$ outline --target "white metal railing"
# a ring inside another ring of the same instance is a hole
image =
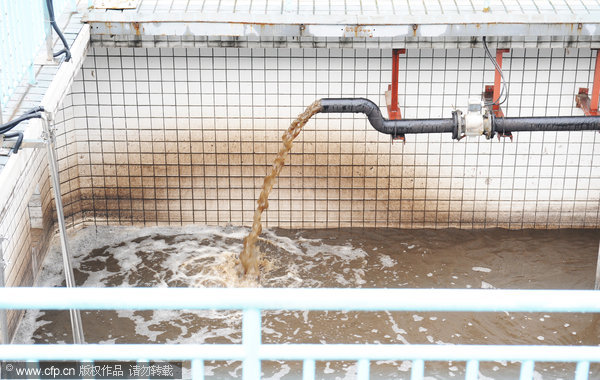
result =
[[[45,0],[0,0],[0,109],[4,109],[8,101],[16,88],[28,74],[31,83],[35,82],[35,75],[33,71],[35,58],[39,51],[50,30],[45,14]],[[74,9],[75,0],[53,0],[57,16],[68,4]]]
[[[358,364],[358,379],[368,379],[370,360],[412,360],[411,379],[423,379],[425,361],[434,360],[467,361],[466,380],[478,379],[479,362],[507,360],[522,362],[520,380],[532,379],[535,361],[576,362],[575,380],[587,379],[591,362],[600,362],[600,346],[484,345],[330,344],[261,344],[261,310],[276,310],[421,311],[528,312],[600,312],[600,292],[591,290],[401,289],[341,289],[243,288],[239,289],[189,288],[2,288],[0,292],[0,309],[97,309],[119,310],[200,309],[243,310],[242,331],[242,344],[136,344],[104,345],[98,344],[76,345],[0,345],[0,360],[191,360],[193,379],[204,379],[204,360],[243,360],[243,379],[260,379],[262,360],[303,360],[303,379],[315,379],[315,360],[356,360]]]

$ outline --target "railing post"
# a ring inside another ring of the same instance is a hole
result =
[[[47,114],[42,118],[43,128],[43,136],[46,143],[51,180],[54,193],[58,225],[63,257],[63,264],[66,283],[67,287],[76,287],[72,265],[72,257],[70,253],[67,236],[60,186],[58,162],[55,147],[55,137],[54,128],[50,126],[51,121],[49,118],[51,114]],[[79,310],[71,309],[70,314],[73,337],[74,344],[80,344],[84,343],[84,337],[82,324]]]
[[[359,359],[357,365],[358,366],[357,371],[357,379],[360,380],[368,380],[370,375],[370,361],[367,359]]]
[[[302,371],[303,376],[302,379],[305,380],[314,380],[315,378],[315,373],[316,369],[315,360],[311,359],[305,359],[303,362],[303,373]]]
[[[422,380],[424,376],[424,361],[420,359],[418,359],[412,361],[411,376],[411,380]]]
[[[202,359],[196,359],[191,362],[192,367],[192,379],[195,380],[204,380],[204,360]]]
[[[522,362],[520,374],[520,380],[530,380],[533,378],[535,362],[533,361],[530,360]]]
[[[575,376],[574,380],[586,380],[588,379],[590,363],[586,361],[582,361],[577,363],[576,369]]]
[[[243,361],[243,380],[256,380],[261,378],[261,364],[258,353],[261,343],[262,324],[261,321],[261,310],[252,308],[243,310],[242,333],[242,341],[245,351],[245,358]]]
[[[476,360],[470,360],[468,361],[467,361],[465,377],[466,380],[476,380],[478,379],[479,371],[479,362]]]

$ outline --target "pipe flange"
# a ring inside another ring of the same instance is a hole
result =
[[[454,127],[452,133],[452,138],[457,141],[461,139],[462,127],[462,111],[458,110],[454,110],[453,112],[452,110],[452,115],[454,123]]]
[[[489,112],[488,117],[490,120],[490,129],[488,133],[487,132],[486,137],[488,140],[491,139],[495,136],[496,132],[495,127],[496,129],[496,124],[495,126],[496,121],[496,117],[494,113],[495,112]]]

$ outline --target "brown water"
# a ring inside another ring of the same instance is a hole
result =
[[[305,111],[299,115],[291,124],[287,130],[282,136],[282,146],[277,155],[273,163],[271,171],[264,179],[263,185],[257,203],[257,207],[254,214],[252,227],[250,232],[244,240],[243,249],[239,256],[244,275],[249,275],[255,278],[259,273],[259,261],[260,255],[256,248],[256,242],[262,230],[262,226],[261,219],[263,211],[268,208],[268,197],[274,185],[276,179],[284,165],[288,154],[292,147],[293,141],[299,134],[303,126],[307,123],[310,118],[321,110],[321,101],[317,100],[307,107]]]
[[[444,230],[350,229],[301,230],[266,229],[256,244],[272,267],[261,272],[259,287],[467,288],[592,289],[600,230],[510,231],[500,229],[472,231],[450,229]],[[588,314],[521,313],[363,312],[311,312],[278,310],[263,313],[263,343],[344,343],[600,345],[600,324],[597,316]],[[158,228],[99,227],[83,229],[71,237],[78,286],[207,287],[236,286],[237,276],[224,270],[240,250],[249,229],[238,227],[180,227]],[[241,313],[237,311],[119,311],[82,311],[86,340],[91,343],[241,343]],[[58,311],[28,311],[15,342],[55,343],[71,341],[68,312]],[[375,379],[409,379],[410,361],[373,361],[370,376]],[[355,379],[356,366],[354,362],[317,361],[317,379]],[[483,362],[480,369],[480,379],[518,379],[519,362]],[[39,286],[59,286],[63,278],[59,247],[57,243],[45,261]],[[300,361],[263,362],[264,379],[300,379]],[[464,362],[427,362],[425,375],[430,379],[452,379],[464,376]],[[572,379],[575,365],[560,363],[537,363],[535,379]],[[206,362],[207,379],[241,378],[241,363],[236,361]],[[600,379],[600,366],[593,364],[590,379]]]

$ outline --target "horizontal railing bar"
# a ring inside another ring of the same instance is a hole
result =
[[[354,360],[361,358],[372,360],[415,360],[420,359],[428,361],[445,360],[465,361],[469,360],[484,361],[509,360],[518,361],[529,360],[539,362],[572,362],[581,361],[600,362],[600,346],[553,346],[531,345],[420,345],[354,344],[288,344],[280,345],[264,344],[259,348],[259,357],[264,360],[297,360],[304,359],[327,360]]]
[[[0,360],[78,360],[82,361],[99,360],[193,360],[199,359],[206,360],[242,360],[245,356],[245,351],[242,345],[230,344],[13,344],[9,345],[0,345]]]
[[[38,288],[15,287],[0,289],[0,309],[79,309],[98,310],[103,309],[116,310],[215,309],[227,310],[252,308],[266,310],[291,310],[414,311],[543,312],[600,312],[600,292],[591,290],[518,290],[484,289],[325,289],[281,288],[70,288]]]
[[[360,359],[377,360],[447,360],[465,361],[469,360],[486,361],[504,360],[546,362],[578,362],[583,361],[600,362],[600,346],[554,346],[532,345],[427,345],[381,344],[262,344],[256,354],[262,360],[356,360]],[[5,360],[136,360],[140,359],[153,360],[243,360],[245,353],[242,345],[230,344],[101,344],[70,345],[59,344],[16,344],[12,345],[0,345],[0,359]]]

